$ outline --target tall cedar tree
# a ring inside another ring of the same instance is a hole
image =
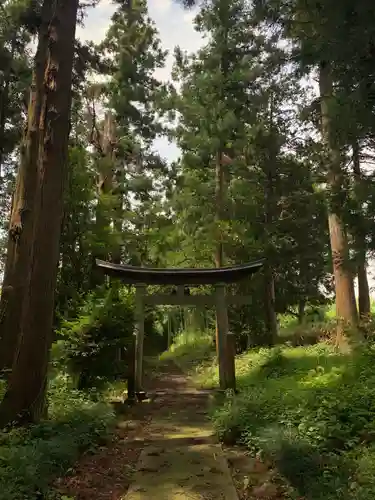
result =
[[[48,52],[48,28],[53,7],[50,2],[45,1],[41,13],[41,24],[39,34],[39,40],[34,66],[28,111],[27,125],[21,149],[20,163],[13,200],[10,221],[7,254],[1,300],[2,319],[1,324],[1,340],[0,369],[11,367],[21,328],[21,321],[24,301],[28,291],[28,279],[31,262],[34,222],[35,215],[34,210],[35,195],[38,182],[38,157],[41,138],[40,124],[42,112],[44,89],[44,74],[47,62]]]
[[[148,14],[147,3],[143,0],[135,3],[117,2],[119,6],[112,18],[110,27],[103,42],[100,47],[112,62],[108,87],[108,108],[114,115],[116,126],[116,147],[117,159],[112,163],[113,187],[111,208],[114,232],[115,249],[113,257],[117,260],[124,259],[138,264],[150,259],[150,241],[146,242],[146,231],[149,239],[153,241],[161,208],[160,202],[167,175],[165,164],[158,155],[152,151],[152,142],[162,130],[158,117],[165,92],[165,85],[155,78],[155,70],[163,67],[167,53],[161,49],[159,36],[154,24]]]
[[[225,222],[225,244],[227,257],[233,262],[266,255],[277,278],[278,295],[273,296],[274,281],[272,273],[266,280],[267,327],[269,342],[273,342],[277,330],[275,308],[282,312],[299,305],[301,319],[308,301],[324,301],[319,287],[325,278],[326,228],[322,218],[321,201],[313,186],[313,179],[308,170],[308,163],[298,158],[298,145],[293,137],[293,126],[297,120],[295,105],[302,90],[291,75],[283,70],[284,53],[277,46],[278,38],[251,30],[253,14],[247,3],[232,3],[236,16],[226,16],[226,23],[232,23],[229,32],[229,75],[224,85],[218,73],[219,50],[215,43],[214,29],[223,24],[217,14],[220,1],[205,5],[197,19],[199,29],[212,35],[210,43],[194,57],[187,59],[177,52],[176,75],[182,80],[181,96],[177,98],[177,108],[180,113],[180,126],[177,130],[178,141],[183,151],[182,172],[175,198],[179,232],[184,234],[182,245],[185,254],[206,260],[214,239],[212,214],[216,211],[212,203],[213,193],[209,165],[219,142],[217,129],[222,128],[226,151],[237,160],[225,166],[226,177],[230,187]],[[315,228],[310,237],[302,236],[301,228],[308,224]],[[205,219],[201,220],[200,209],[203,202],[205,207]],[[312,216],[308,205],[317,207],[318,212]],[[285,149],[295,148],[295,155],[286,155]],[[299,268],[300,272],[290,273],[293,267]],[[311,245],[316,250],[306,252]],[[259,307],[264,311],[264,301]],[[201,221],[197,228],[196,220]]]
[[[11,227],[11,235],[16,236],[21,248],[27,246],[29,268],[23,276],[25,282],[19,344],[7,390],[0,407],[0,424],[5,425],[13,421],[38,422],[45,412],[45,398],[49,353],[52,342],[52,327],[54,307],[54,297],[59,257],[59,243],[63,211],[63,191],[67,170],[67,161],[75,32],[77,19],[78,0],[45,0],[42,12],[42,28],[39,34],[38,50],[35,62],[35,80],[29,111],[29,134],[31,138],[26,145],[25,156],[28,160],[23,178],[20,171],[14,206],[15,215]],[[34,189],[36,194],[27,205],[23,195]],[[28,174],[32,169],[31,184]]]
[[[0,36],[0,143],[1,205],[2,221],[8,221],[11,201],[11,192],[15,174],[15,165],[18,154],[18,144],[22,135],[25,96],[30,85],[31,75],[28,54],[26,47],[30,40],[30,33],[25,23],[28,18],[23,3],[12,1],[1,7]],[[11,323],[13,319],[11,312],[13,299],[10,274],[12,266],[11,259],[8,259],[4,272],[3,285],[0,304],[0,368],[10,368],[13,357],[16,338],[13,334]],[[15,248],[14,238],[8,238],[8,243],[4,245],[10,255],[14,254]],[[9,228],[4,224],[4,232]]]
[[[362,110],[364,101],[368,100],[365,89],[372,85],[374,66],[369,64],[371,48],[374,44],[374,11],[367,0],[362,0],[354,5],[348,1],[340,2],[328,1],[323,3],[295,1],[270,0],[255,2],[259,9],[259,22],[265,21],[282,29],[283,35],[293,43],[293,61],[298,63],[299,70],[306,74],[313,70],[319,73],[320,110],[320,124],[325,162],[325,179],[328,189],[328,216],[336,295],[336,305],[338,322],[337,342],[346,344],[343,334],[343,322],[355,326],[357,322],[357,314],[353,288],[353,275],[349,260],[349,251],[347,239],[347,228],[345,222],[346,191],[345,187],[347,179],[344,163],[342,136],[348,129],[344,118],[343,112],[348,101],[349,89],[354,83],[357,89],[358,106]],[[356,116],[357,123],[354,128],[358,130],[358,124],[367,122],[368,113]],[[338,90],[346,87],[346,96],[340,100]],[[348,39],[352,40],[350,44],[344,42]]]

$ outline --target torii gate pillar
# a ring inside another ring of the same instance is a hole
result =
[[[142,392],[143,382],[143,350],[145,330],[145,322],[144,299],[146,287],[142,285],[136,285],[135,322],[135,384],[135,390],[136,394],[140,394]]]
[[[208,306],[215,306],[216,310],[218,332],[217,345],[220,385],[220,389],[236,389],[235,370],[235,337],[229,333],[227,308],[229,304],[237,305],[250,303],[252,297],[240,296],[226,296],[226,284],[236,282],[257,272],[263,265],[263,260],[226,268],[204,269],[150,269],[111,263],[97,260],[96,263],[106,274],[115,276],[128,284],[136,285],[136,307],[135,349],[135,365],[133,373],[135,374],[135,392],[139,397],[143,392],[143,363],[144,321],[145,317],[144,304],[161,305],[171,305],[200,306],[204,304]],[[213,295],[184,295],[184,285],[215,285],[215,291]],[[146,285],[177,285],[177,295],[165,295],[161,294],[151,295],[146,294]]]

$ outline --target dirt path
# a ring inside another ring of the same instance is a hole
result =
[[[104,447],[96,455],[84,457],[71,475],[59,484],[60,491],[76,500],[160,500],[209,500],[214,499],[237,500],[237,496],[228,466],[220,445],[215,442],[213,431],[207,416],[209,393],[194,388],[176,368],[168,366],[158,370],[159,374],[150,381],[147,388],[151,397],[149,401],[135,406],[119,419],[117,440],[109,446]]]

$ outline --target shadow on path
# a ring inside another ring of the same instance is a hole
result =
[[[207,415],[207,409],[210,391],[196,390],[185,377],[169,366],[167,373],[163,373],[156,379],[157,389],[153,395],[154,403],[159,409],[154,414],[143,439],[145,446],[141,454],[133,482],[124,500],[212,500],[216,499],[237,500],[237,496],[228,466],[221,447],[215,440],[213,430]]]
[[[210,391],[195,389],[192,383],[173,365],[157,367],[158,372],[148,379],[146,387],[149,396],[148,400],[129,409],[119,418],[117,435],[114,442],[104,447],[97,453],[82,458],[70,476],[59,482],[58,486],[60,491],[76,500],[181,500],[212,500],[216,499],[237,500],[237,495],[228,466],[221,447],[216,441],[207,413]]]

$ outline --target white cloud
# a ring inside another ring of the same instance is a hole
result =
[[[175,143],[171,142],[165,137],[160,137],[155,140],[154,145],[155,150],[159,153],[162,158],[166,158],[170,162],[177,160],[181,153],[180,149],[176,145]]]
[[[98,43],[103,40],[110,24],[110,20],[116,8],[110,0],[102,0],[97,7],[88,9],[87,14],[84,20],[83,26],[77,26],[77,38],[86,41],[91,41]]]
[[[154,4],[153,5],[154,9],[160,12],[164,13],[166,12],[170,9],[172,5],[172,1],[170,0],[154,0],[153,2],[149,2]]]
[[[171,72],[173,64],[173,56],[170,54],[167,58],[166,62],[164,67],[156,69],[155,74],[154,72],[156,78],[162,82],[166,82],[170,81],[171,77]]]
[[[197,11],[195,10],[191,11],[189,11],[185,13],[184,13],[183,17],[184,21],[188,24],[193,24],[193,22],[197,14]]]
[[[194,30],[193,21],[197,11],[188,12],[184,10],[177,3],[170,0],[149,0],[148,4],[150,16],[154,21],[159,32],[163,48],[168,50],[170,54],[165,68],[157,70],[156,75],[165,81],[170,78],[170,74],[172,67],[172,54],[175,46],[179,45],[184,50],[191,52],[198,50],[202,44],[202,37]],[[84,21],[84,26],[77,27],[77,37],[83,40],[91,40],[97,43],[103,39],[109,26],[110,20],[116,8],[114,4],[109,0],[102,0],[97,7],[89,9],[86,17]]]

